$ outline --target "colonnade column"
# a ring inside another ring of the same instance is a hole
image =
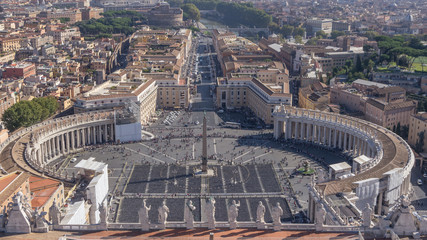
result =
[[[343,132],[339,131],[339,135],[338,148],[341,149],[342,149],[342,133]]]
[[[325,126],[323,126],[323,143],[326,147],[327,140],[326,142],[326,137],[327,127]]]
[[[81,137],[81,129],[77,129],[79,130],[76,130],[77,143],[77,147],[79,148],[83,145],[81,145],[81,139],[80,141]]]
[[[344,145],[343,150],[346,151],[347,149],[347,139],[348,135],[347,132],[344,132],[343,136],[344,134]]]
[[[98,127],[97,125],[98,131],[98,142],[100,143],[104,142],[102,140],[102,136],[101,125],[99,125]]]
[[[71,140],[70,144],[71,142],[71,150],[74,150],[75,148],[75,138],[74,133],[75,131],[74,130],[70,132],[71,136],[70,140]]]
[[[107,142],[107,127],[108,129],[107,125],[104,125],[104,142]],[[282,125],[282,129],[283,129],[283,125],[284,123],[283,121],[281,127]]]
[[[279,121],[275,119],[274,122],[274,138],[277,140],[279,138],[279,134],[280,130]]]
[[[334,136],[333,147],[336,148],[337,146],[337,129],[334,129]]]
[[[304,123],[303,122],[299,123],[301,124],[300,135],[300,139],[303,140],[304,140],[304,129],[305,131],[304,127]]]
[[[93,140],[93,141],[94,146],[97,142],[96,141],[96,131],[95,126],[93,126],[91,127],[92,131],[92,135],[91,136]]]
[[[110,134],[111,138],[111,139],[114,143],[115,141],[115,137],[114,124],[113,123],[109,126],[111,126],[111,132],[110,130],[111,136]]]
[[[43,162],[46,162],[47,157],[46,144],[45,142],[41,144],[43,151]]]
[[[46,150],[47,160],[50,159],[50,154],[51,156],[50,152],[50,148],[49,141],[45,141],[45,146]]]
[[[305,138],[306,136],[306,141],[309,141],[310,137],[309,133],[311,128],[311,125],[313,124],[307,123],[306,125],[306,129],[305,136],[306,134]]]
[[[46,141],[47,145],[48,155],[50,160],[53,156],[52,155],[52,150],[51,139],[50,139]]]
[[[56,143],[56,154],[59,155],[60,151],[60,145],[59,136],[57,136],[55,137]]]
[[[328,143],[328,147],[331,147],[332,141],[331,143],[332,135],[332,130],[329,126],[329,129],[328,134],[329,132],[328,136],[329,134]]]
[[[42,164],[41,149],[40,148],[36,150],[37,157],[37,161],[40,166],[44,165]]]
[[[49,140],[51,145],[51,149],[52,157],[56,156],[55,151],[55,140],[56,139],[52,138]]]
[[[83,128],[82,131],[82,145],[85,146],[87,145],[87,141],[86,128]]]
[[[65,139],[66,152],[69,153],[70,151],[70,137],[69,133],[65,133],[66,138]]]
[[[359,156],[361,152],[361,140],[358,136],[357,141],[357,155]]]

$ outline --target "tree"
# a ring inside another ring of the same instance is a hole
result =
[[[390,60],[390,56],[386,54],[381,54],[380,59],[379,59],[381,63],[385,62],[389,62]]]
[[[305,34],[305,29],[300,27],[296,27],[294,30],[294,36],[299,36],[303,37]]]
[[[70,18],[66,17],[62,17],[64,18],[59,18],[59,19],[61,23],[66,23],[70,21]]]
[[[360,56],[358,55],[356,60],[355,71],[358,72],[362,72],[363,70],[363,68]]]
[[[294,27],[289,25],[284,25],[280,28],[280,32],[283,36],[283,37],[287,38],[292,35],[292,34],[294,31]]]
[[[397,124],[395,133],[400,136],[401,134],[401,125],[399,121],[398,124]]]
[[[364,45],[363,47],[363,51],[365,52],[369,52],[374,48],[372,46],[368,45]]]
[[[420,100],[421,101],[418,101],[417,107],[417,111],[420,112],[424,112],[425,110],[425,102]]]
[[[306,43],[306,45],[317,45],[317,43],[318,39],[316,37],[309,39]]]
[[[409,62],[410,62],[407,56],[402,54],[402,55],[399,56],[397,62],[397,64],[398,66],[409,67]]]
[[[332,39],[336,39],[337,37],[345,35],[345,32],[341,31],[332,31],[331,33],[331,37]]]
[[[320,39],[328,37],[327,36],[327,34],[322,30],[320,30],[316,32],[316,37],[319,37]]]
[[[425,135],[424,131],[418,133],[418,138],[415,145],[415,151],[419,153],[423,152],[424,151],[423,147],[424,149],[424,135]]]
[[[414,37],[412,38],[411,38],[408,44],[409,47],[416,49],[423,49],[425,48],[423,44],[422,45],[421,40],[415,37]]]
[[[365,35],[368,39],[372,41],[373,40],[375,40],[375,36],[376,38],[379,34],[377,32],[373,31],[366,31]]]
[[[410,126],[406,125],[402,127],[401,130],[401,134],[400,136],[405,139],[407,139],[409,134],[409,127]]]
[[[15,104],[4,112],[2,119],[7,129],[13,131],[23,126],[27,127],[33,124],[44,120],[49,117],[55,113],[58,107],[57,100],[53,97],[46,97],[42,98],[36,98],[31,101],[21,101]]]
[[[301,44],[303,43],[302,38],[300,35],[296,35],[298,36],[295,36],[295,42]]]
[[[223,20],[225,24],[232,26],[236,26],[243,25],[251,27],[255,26],[256,27],[268,27],[272,21],[272,17],[264,11],[259,9],[254,8],[251,4],[234,3],[224,2],[219,2],[216,9],[219,13],[223,15]]]
[[[167,0],[167,1],[170,5],[172,7],[179,7],[184,4],[184,1],[182,0]]]
[[[181,7],[184,13],[184,20],[190,19],[195,21],[199,21],[200,19],[200,12],[198,8],[193,4],[192,3],[188,3],[186,4],[185,4]]]

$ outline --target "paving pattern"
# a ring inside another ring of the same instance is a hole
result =
[[[240,200],[238,221],[255,221],[258,202],[262,200],[267,210],[265,217],[266,221],[271,221],[270,208],[279,201],[285,213],[281,221],[304,222],[304,216],[307,209],[308,191],[306,185],[313,179],[308,176],[294,175],[295,170],[301,166],[303,161],[308,161],[318,174],[319,179],[322,172],[327,176],[327,165],[344,161],[346,157],[337,151],[329,151],[310,145],[299,143],[273,141],[271,129],[232,129],[219,127],[218,124],[223,121],[241,121],[247,116],[243,113],[218,113],[211,111],[206,112],[208,127],[208,148],[209,166],[216,172],[215,176],[209,178],[206,193],[201,194],[201,179],[194,176],[195,167],[200,163],[202,126],[195,123],[202,122],[204,111],[185,112],[181,111],[171,126],[165,126],[162,122],[167,113],[160,115],[158,121],[144,130],[151,132],[158,137],[152,141],[112,145],[89,146],[82,151],[52,162],[52,166],[58,166],[58,170],[70,175],[78,173],[74,167],[80,160],[92,157],[109,165],[109,196],[110,210],[108,218],[110,222],[137,222],[137,210],[142,206],[142,199],[147,199],[147,203],[153,205],[149,216],[153,223],[157,223],[157,209],[165,199],[170,210],[168,221],[182,221],[185,201],[190,198],[196,207],[195,220],[199,221],[202,217],[200,210],[201,201],[214,194],[216,201],[216,221],[228,221],[227,206],[234,200]],[[70,159],[76,157],[77,161],[73,164]]]
[[[134,211],[142,207],[143,199],[147,199],[147,206],[151,205],[150,216],[150,222],[157,223],[157,210],[164,200],[170,210],[168,221],[183,221],[183,213],[186,201],[191,199],[196,207],[195,216],[196,221],[200,221],[202,214],[200,210],[201,201],[206,201],[206,199],[211,193],[215,193],[216,203],[216,219],[219,221],[228,221],[227,207],[233,199],[240,203],[238,221],[254,221],[256,218],[256,208],[260,200],[270,209],[272,204],[279,202],[284,210],[283,220],[288,222],[292,220],[292,214],[286,201],[283,197],[284,193],[282,190],[274,172],[272,164],[250,164],[234,166],[227,166],[215,165],[211,166],[218,174],[209,178],[209,192],[205,194],[201,193],[201,178],[193,175],[194,167],[191,166],[169,165],[162,164],[158,165],[141,165],[139,164],[134,166],[122,198],[118,212],[117,222],[128,223],[134,223],[138,222],[138,216]],[[257,197],[257,193],[269,193],[275,197]],[[266,215],[266,220],[271,222],[271,217],[269,211]],[[249,194],[249,197],[242,197],[242,194]],[[266,186],[264,189],[260,185]]]

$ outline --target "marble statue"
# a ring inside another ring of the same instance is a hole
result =
[[[57,205],[56,200],[54,200],[52,205],[49,209],[49,218],[52,224],[55,225],[59,225],[61,218],[60,210],[58,209]]]
[[[326,215],[326,211],[322,203],[319,203],[318,208],[317,206],[317,211],[315,213],[315,221],[316,229],[320,229],[322,228],[325,221]]]
[[[169,211],[169,209],[166,205],[166,201],[163,201],[163,205],[158,208],[158,220],[160,224],[161,224],[164,229],[165,227]]]
[[[34,225],[33,232],[48,232],[49,228],[44,217],[44,216],[48,214],[45,212],[41,212],[39,215],[39,210],[37,207],[36,210],[34,212]]]
[[[283,209],[281,207],[279,202],[278,202],[275,204],[277,205],[272,208],[272,215],[274,230],[276,231],[280,230],[281,224],[281,217],[283,214]]]
[[[184,214],[184,219],[186,224],[186,228],[188,229],[192,229],[194,226],[194,219],[193,212],[196,208],[193,204],[192,200],[188,200],[187,204],[185,205]]]
[[[215,200],[214,198],[210,198],[207,200],[205,214],[207,217],[208,229],[215,229]]]
[[[230,229],[234,229],[237,228],[237,221],[238,213],[240,205],[240,201],[238,202],[237,202],[234,200],[232,200],[232,204],[229,206],[228,211],[228,216],[230,227]]]
[[[257,220],[256,218],[257,223],[265,223],[264,217],[265,213],[266,210],[264,205],[263,205],[262,201],[259,201],[259,204],[257,208]]]
[[[370,206],[368,202],[362,212],[363,226],[366,227],[370,227],[371,225],[371,221],[373,210]]]
[[[2,211],[2,214],[0,216],[0,228],[4,228],[6,223],[6,219],[7,215],[6,207],[5,205]]]
[[[10,211],[8,212],[7,221],[5,228],[6,232],[11,233],[30,233],[31,231],[31,222],[33,214],[31,211],[30,216],[25,206],[22,205],[23,194],[20,190],[14,197],[13,199],[13,203]]]
[[[138,213],[139,217],[139,221],[141,224],[141,229],[144,231],[149,231],[150,227],[150,224],[148,212],[151,210],[151,205],[147,207],[146,199],[144,199],[143,202],[143,206],[139,209]]]
[[[100,223],[102,224],[106,224],[107,222],[107,210],[104,204],[104,202],[103,202],[99,204],[99,209],[100,219]]]

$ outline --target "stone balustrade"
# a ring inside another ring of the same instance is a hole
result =
[[[85,225],[55,225],[53,228],[56,230],[61,230],[70,231],[74,230],[83,231],[89,231],[112,230],[141,230],[141,223],[107,223],[106,230],[101,224]],[[322,231],[329,232],[337,232],[356,233],[363,230],[363,228],[356,226],[343,226],[325,225],[322,227]],[[279,230],[290,231],[290,230],[297,231],[313,231],[316,229],[314,224],[306,224],[286,223],[282,223]],[[184,228],[186,227],[185,223],[181,222],[166,222],[166,228]],[[239,228],[256,228],[258,223],[252,222],[237,222]],[[223,222],[219,221],[215,223],[215,228],[228,228],[230,227],[228,222]],[[194,227],[199,228],[206,228],[206,223],[200,222],[194,222]],[[150,230],[159,230],[163,228],[158,224],[152,223],[150,226]],[[265,229],[273,229],[273,223],[265,223]]]

